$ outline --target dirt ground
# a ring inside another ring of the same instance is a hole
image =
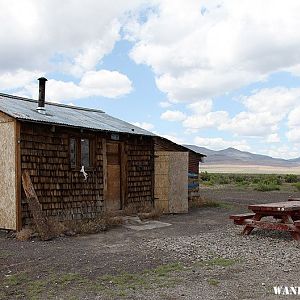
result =
[[[21,242],[9,237],[5,232],[0,232],[0,299],[164,299],[168,300],[183,299],[281,299],[279,295],[274,295],[273,286],[300,286],[300,243],[292,240],[289,234],[260,230],[255,230],[251,236],[240,236],[241,227],[233,225],[228,218],[231,213],[247,212],[247,204],[283,201],[291,195],[300,197],[300,193],[292,190],[269,192],[259,192],[225,186],[217,188],[202,188],[201,193],[204,198],[213,200],[215,204],[208,207],[192,209],[189,214],[163,216],[159,220],[172,226],[148,230],[137,231],[120,226],[103,233],[85,236],[63,237],[47,242],[36,240]]]

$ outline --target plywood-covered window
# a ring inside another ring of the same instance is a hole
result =
[[[74,137],[70,138],[70,164],[72,168],[81,168],[83,165],[86,169],[92,166],[93,153],[92,152],[92,140],[87,138],[83,138]]]

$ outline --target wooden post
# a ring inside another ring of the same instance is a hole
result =
[[[44,240],[49,240],[53,237],[49,223],[47,218],[44,214],[42,210],[42,207],[39,201],[32,183],[29,172],[26,169],[22,174],[22,182],[23,188],[25,192],[30,210],[33,216],[34,221],[37,227],[37,230],[41,239]]]

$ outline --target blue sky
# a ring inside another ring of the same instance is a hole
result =
[[[194,144],[217,150],[230,147],[276,157],[291,158],[300,156],[300,38],[299,1],[215,0],[206,1],[196,0],[183,1],[153,0],[117,0],[109,5],[107,1],[88,0],[84,5],[78,0],[63,2],[56,0],[43,1],[29,0],[25,2],[2,0],[0,4],[0,37],[6,46],[0,48],[0,91],[30,97],[37,98],[37,77],[44,76],[48,77],[46,98],[51,101],[101,109],[112,115],[164,136],[178,143]]]

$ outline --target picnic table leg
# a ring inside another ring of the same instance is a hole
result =
[[[254,228],[254,227],[250,225],[246,225],[242,232],[242,235],[250,235],[252,231]],[[258,214],[255,214],[254,218],[253,216],[253,220],[257,221],[261,220],[262,216],[263,215]]]
[[[282,219],[283,223],[288,224],[294,224],[294,222],[291,216],[289,215],[285,215],[281,217],[283,218]],[[297,231],[292,231],[290,232],[294,240],[295,240],[299,241],[300,239],[300,232]],[[295,227],[295,230],[299,229],[296,227]]]
[[[291,232],[291,234],[294,240],[300,241],[300,233],[298,232]]]

